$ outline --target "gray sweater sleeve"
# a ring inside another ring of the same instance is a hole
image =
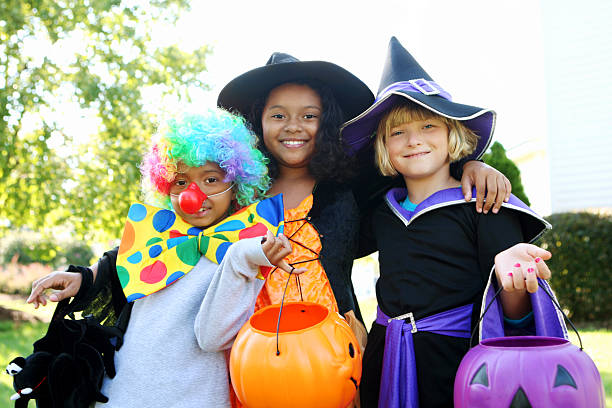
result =
[[[212,352],[228,349],[232,346],[234,340],[239,330],[250,317],[253,312],[256,299],[265,281],[256,278],[259,271],[259,266],[271,266],[261,247],[261,236],[238,241],[231,245],[218,268],[205,295],[195,320],[194,329],[199,346],[205,351]]]

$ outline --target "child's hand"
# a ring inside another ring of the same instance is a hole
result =
[[[282,234],[276,237],[269,231],[267,231],[266,236],[262,240],[262,249],[271,264],[274,265],[288,273],[299,274],[306,272],[307,268],[294,268],[283,259],[292,252],[292,247],[287,237]]]
[[[41,305],[46,306],[47,302],[47,297],[44,291],[48,289],[52,289],[59,290],[59,292],[55,292],[49,295],[48,299],[53,302],[58,302],[66,298],[76,296],[80,288],[82,281],[82,275],[77,272],[73,272],[55,271],[33,282],[31,293],[27,300],[27,303],[33,303],[36,309]]]
[[[550,252],[534,245],[521,243],[499,253],[495,258],[495,269],[498,281],[503,287],[505,291],[512,292],[518,290],[526,290],[531,293],[538,291],[538,285],[536,277],[543,279],[550,279],[551,273],[544,260],[549,260],[552,256]]]
[[[492,208],[493,213],[497,213],[501,207],[502,203],[509,200],[512,188],[510,181],[500,172],[494,168],[482,162],[472,160],[464,164],[462,177],[461,181],[463,193],[466,201],[472,200],[472,189],[475,185],[477,194],[476,201],[476,209],[479,214],[482,210],[486,214]],[[483,203],[485,196],[485,192],[487,193],[486,200],[483,208]]]

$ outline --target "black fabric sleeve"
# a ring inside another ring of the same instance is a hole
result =
[[[115,325],[120,314],[127,302],[122,290],[116,270],[116,260],[118,251],[118,247],[104,253],[102,257],[97,261],[98,268],[95,280],[92,287],[84,297],[87,301],[87,305],[83,310],[83,315],[92,315],[105,325]]]
[[[494,258],[498,253],[507,249],[518,243],[524,242],[522,230],[519,217],[514,210],[502,207],[498,214],[476,214],[477,220],[478,253],[480,266],[482,274],[485,280],[488,279],[489,274],[494,264]]]
[[[93,273],[89,267],[69,265],[66,271],[71,272],[80,273],[82,277],[81,285],[78,292],[70,303],[70,311],[72,312],[81,311],[86,308],[91,300],[93,289]]]
[[[360,222],[360,226],[358,238],[358,247],[356,257],[356,259],[366,256],[378,250],[372,224],[373,214],[371,213],[361,217]]]
[[[460,181],[463,174],[463,168],[466,163],[470,161],[474,161],[471,159],[464,158],[450,164],[450,173],[453,178]],[[482,162],[482,160],[475,160],[478,161]]]

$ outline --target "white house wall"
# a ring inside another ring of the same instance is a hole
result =
[[[612,206],[612,2],[605,0],[569,1],[542,0],[542,8],[545,61],[548,132],[548,147],[550,167],[552,213],[556,212]]]

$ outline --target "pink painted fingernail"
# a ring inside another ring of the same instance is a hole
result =
[[[508,276],[512,277],[514,275],[512,274],[514,273],[510,272],[509,271]]]
[[[537,257],[536,259],[535,257],[535,263],[539,263],[542,259],[541,257]]]
[[[527,272],[529,273],[533,273],[535,271],[534,268],[528,268]]]
[[[514,267],[518,267],[517,268],[521,266],[521,264],[520,263],[516,263],[514,266]]]

